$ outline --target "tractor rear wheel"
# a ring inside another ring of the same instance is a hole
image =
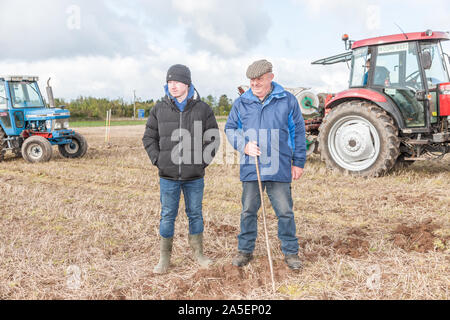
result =
[[[400,153],[399,149],[400,141],[398,137],[398,130],[390,116],[383,110],[374,104],[366,101],[353,100],[345,102],[335,107],[324,119],[319,130],[319,146],[322,160],[326,162],[327,167],[349,174],[363,176],[380,176],[392,169]]]
[[[50,161],[52,154],[52,146],[48,140],[40,136],[31,136],[25,140],[22,146],[21,152],[23,157],[27,162],[34,163],[38,163]]]
[[[75,134],[72,138],[72,142],[68,144],[64,145],[58,145],[58,149],[61,155],[66,158],[80,158],[84,156],[87,151],[88,147],[88,145],[86,139],[81,135],[77,133],[75,133]]]

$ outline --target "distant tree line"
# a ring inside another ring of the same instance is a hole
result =
[[[71,112],[71,118],[86,120],[98,120],[106,118],[106,112],[111,109],[112,111],[112,115],[117,118],[129,118],[133,117],[134,109],[134,104],[125,102],[122,98],[112,100],[105,98],[83,97],[78,97],[76,100],[66,101],[63,99],[55,99],[56,106],[60,106],[62,105]],[[152,100],[148,101],[136,101],[136,118],[137,116],[137,109],[144,109],[147,117],[150,110],[156,103]]]
[[[106,112],[111,109],[114,118],[132,118],[134,113],[134,103],[126,102],[121,98],[115,99],[113,100],[105,98],[83,97],[77,97],[79,98],[69,101],[62,99],[55,99],[56,106],[63,106],[71,112],[71,118],[82,120],[100,120],[106,118]],[[220,96],[218,99],[212,95],[208,95],[205,99],[203,96],[202,100],[210,105],[217,116],[227,116],[231,110],[232,104],[232,100],[225,95]],[[145,101],[136,100],[136,118],[138,115],[138,109],[143,109],[145,112],[145,117],[148,117],[151,110],[159,100],[155,101],[153,99]]]
[[[225,95],[221,95],[219,99],[216,98],[209,94],[206,98],[202,98],[202,100],[211,106],[216,116],[226,116],[230,113],[232,106],[233,101],[230,99],[224,94]]]

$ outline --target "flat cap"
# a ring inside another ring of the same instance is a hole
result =
[[[257,78],[267,73],[272,72],[272,68],[273,68],[272,64],[268,61],[264,59],[263,60],[259,60],[254,62],[248,67],[246,75],[249,79],[252,79]]]

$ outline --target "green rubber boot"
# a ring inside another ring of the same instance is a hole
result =
[[[194,235],[189,235],[189,244],[192,250],[194,255],[194,259],[201,267],[206,268],[212,263],[212,260],[203,255],[203,233],[198,234]]]
[[[171,238],[165,238],[161,237],[160,246],[160,260],[157,266],[156,265],[153,271],[153,272],[159,274],[166,273],[169,267],[171,254],[172,252],[173,237]]]

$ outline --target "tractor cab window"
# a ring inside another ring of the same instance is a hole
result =
[[[352,64],[352,69],[350,83],[350,87],[362,87],[367,85],[369,72],[370,62],[370,53],[368,47],[363,47],[353,51]]]
[[[0,108],[7,108],[7,97],[5,88],[5,84],[4,81],[0,81]]]
[[[424,89],[419,61],[417,46],[416,42],[406,42],[404,43],[399,43],[383,45],[379,45],[373,76],[373,86],[382,89],[386,95],[391,97],[399,108],[408,127],[425,127],[424,104],[416,99],[415,95],[417,91]]]
[[[7,99],[5,87],[5,82],[2,80],[0,80],[0,109],[4,109],[0,111],[0,130],[2,124],[4,128],[12,128],[8,110],[4,110],[7,109]]]
[[[377,86],[400,88],[408,88],[414,91],[425,88],[423,86],[416,45],[413,41],[408,43],[403,43],[383,45],[379,46],[376,64],[374,72],[374,79],[373,84]]]
[[[428,42],[423,42],[420,44],[420,48],[422,59],[422,64],[425,71],[426,81],[429,92],[431,95],[430,105],[431,117],[431,123],[438,123],[437,110],[437,84],[449,82],[448,74],[445,68],[445,62],[443,54],[441,48],[438,43]]]
[[[10,87],[12,102],[14,108],[20,108],[37,107],[44,108],[44,104],[40,95],[38,87],[36,83],[24,82],[11,82]]]
[[[442,53],[439,44],[435,43],[426,42],[421,44],[421,51],[423,63],[427,63],[423,60],[432,59],[430,60],[431,65],[424,66],[428,88],[431,90],[436,88],[438,83],[442,83],[449,82],[449,78],[444,66],[444,57]],[[429,56],[426,59],[425,56]]]

